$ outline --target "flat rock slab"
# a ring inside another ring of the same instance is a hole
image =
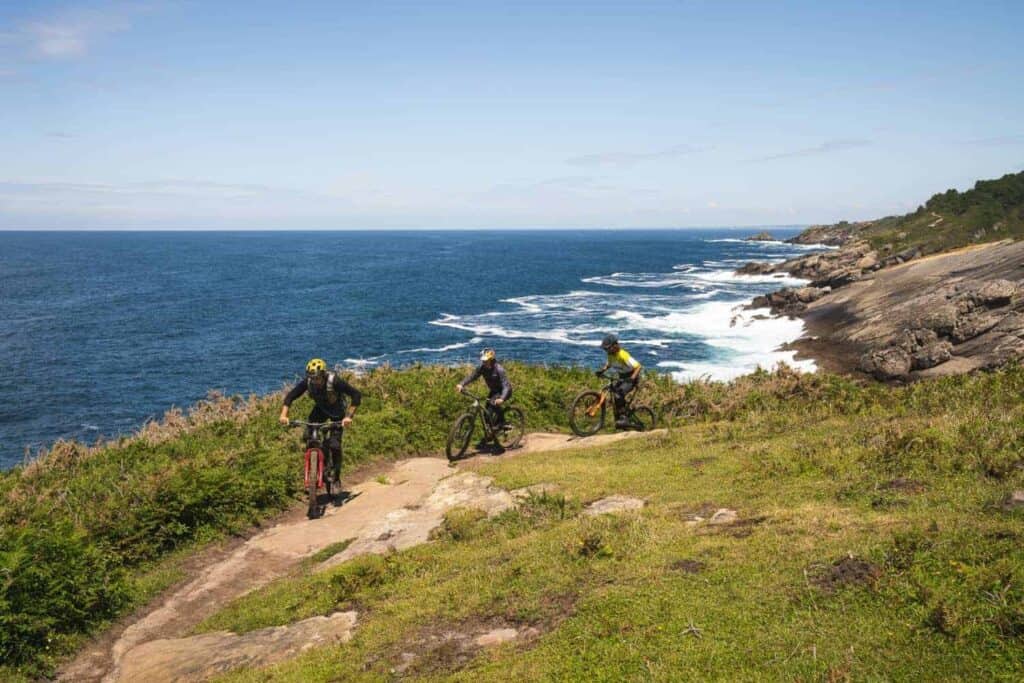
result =
[[[357,619],[357,612],[350,611],[310,618],[290,625],[263,629],[239,635],[223,631],[186,638],[154,640],[133,649],[121,663],[121,675],[124,680],[151,683],[169,683],[179,681],[204,681],[238,668],[259,668],[293,657],[313,647],[350,641]]]
[[[627,511],[638,510],[644,507],[645,501],[640,499],[616,494],[593,502],[583,509],[583,515],[594,516]]]
[[[516,639],[519,634],[518,630],[513,628],[502,628],[492,630],[477,637],[475,640],[476,645],[483,647],[489,647],[499,645]]]
[[[1008,509],[1015,509],[1024,508],[1024,490],[1015,490],[1004,500],[1004,508]]]
[[[426,542],[431,532],[441,524],[447,511],[457,507],[479,509],[492,516],[513,507],[516,501],[512,494],[503,489],[493,486],[489,477],[483,477],[472,472],[458,471],[453,475],[439,481],[428,495],[411,505],[392,510],[379,516],[348,537],[355,539],[345,550],[321,563],[320,570],[335,566],[357,556],[368,554],[381,554],[396,550],[401,550]]]

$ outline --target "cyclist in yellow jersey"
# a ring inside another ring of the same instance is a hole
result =
[[[642,365],[620,346],[618,338],[615,334],[607,334],[601,342],[601,347],[607,354],[607,362],[596,374],[600,375],[610,369],[614,371],[618,378],[613,382],[614,406],[617,427],[623,428],[630,427],[629,422],[624,413],[625,402],[626,396],[638,386]]]

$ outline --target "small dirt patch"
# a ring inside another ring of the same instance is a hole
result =
[[[914,494],[923,492],[926,488],[925,484],[917,480],[902,477],[898,477],[886,483],[883,488],[888,490]]]
[[[704,562],[697,560],[684,558],[674,561],[670,564],[670,568],[673,570],[688,574],[697,574],[703,572],[706,567]]]
[[[711,456],[706,457],[699,457],[690,459],[687,463],[689,466],[695,469],[700,470],[706,465],[710,464],[716,460],[716,458]]]
[[[829,565],[812,565],[807,571],[808,580],[813,585],[826,592],[834,592],[843,587],[872,585],[882,576],[882,569],[878,565],[863,559],[852,557],[845,557],[833,562]]]

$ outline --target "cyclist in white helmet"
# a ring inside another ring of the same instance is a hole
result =
[[[503,406],[512,396],[512,386],[505,369],[497,363],[495,349],[485,348],[482,352],[480,358],[481,364],[469,375],[456,386],[456,391],[461,394],[466,386],[482,376],[489,390],[488,401],[488,409],[493,411],[494,423],[500,426],[505,426],[505,419]]]

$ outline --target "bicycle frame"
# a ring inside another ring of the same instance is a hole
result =
[[[326,432],[333,427],[340,426],[341,422],[313,423],[293,420],[288,423],[292,426],[308,426],[311,430],[304,456],[304,487],[308,487],[311,481],[311,475],[315,477],[318,489],[324,485],[324,476],[326,461],[326,456],[323,444],[327,438]]]
[[[480,420],[483,427],[486,438],[495,438],[495,433],[494,427],[490,422],[488,414],[485,406],[490,400],[484,398],[463,390],[463,394],[469,397],[472,401],[472,409]]]
[[[614,391],[614,384],[617,379],[609,379],[607,383],[599,392],[600,397],[599,401],[586,411],[589,417],[593,417],[607,405],[609,397],[613,395]],[[631,392],[625,399],[625,407],[628,412],[631,409],[635,392]]]

